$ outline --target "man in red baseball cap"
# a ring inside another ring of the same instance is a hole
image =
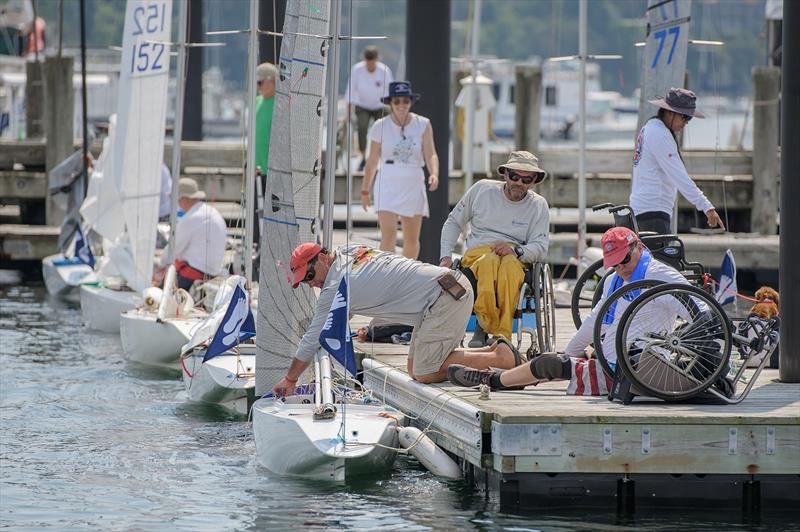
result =
[[[277,396],[292,394],[298,379],[320,348],[319,336],[328,316],[342,277],[348,275],[350,312],[412,326],[414,331],[409,348],[407,368],[410,376],[423,384],[447,380],[447,367],[452,363],[469,364],[483,368],[490,367],[510,368],[523,362],[522,355],[506,340],[498,341],[492,346],[474,350],[460,347],[473,304],[472,288],[467,278],[459,272],[359,245],[343,246],[331,252],[314,243],[303,243],[296,247],[290,258],[291,284],[296,289],[302,284],[321,289],[314,316],[299,344],[285,376],[272,389]]]
[[[630,302],[621,297],[606,316],[598,316],[599,310],[612,293],[624,286],[641,279],[653,279],[671,283],[688,284],[687,280],[675,269],[653,258],[634,232],[626,227],[614,227],[604,233],[601,240],[603,253],[604,267],[613,269],[615,273],[607,277],[603,286],[597,289],[603,290],[602,298],[589,314],[566,347],[563,354],[542,354],[529,363],[507,370],[486,369],[482,370],[452,364],[448,369],[448,378],[454,384],[462,386],[475,386],[485,383],[495,390],[516,389],[545,380],[572,378],[575,359],[587,357],[584,352],[593,340],[596,319],[604,319],[605,334],[602,347],[605,358],[613,365],[616,361],[616,331],[619,319]],[[670,330],[680,309],[666,306],[649,323],[641,325],[661,330]]]

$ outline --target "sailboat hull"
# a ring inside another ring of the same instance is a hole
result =
[[[195,351],[182,359],[182,377],[189,400],[195,402],[215,403],[241,414],[247,414],[255,399],[255,344],[241,344],[239,356],[232,352],[217,356],[203,363],[204,349]]]
[[[73,264],[55,265],[66,258],[61,254],[57,254],[46,257],[42,260],[42,272],[44,281],[49,294],[64,299],[75,302],[80,302],[79,289],[81,280],[93,272],[92,268],[85,264]]]
[[[125,358],[130,361],[146,365],[178,370],[181,347],[190,340],[193,327],[202,321],[203,317],[188,317],[184,319],[168,319],[159,323],[155,312],[138,309],[133,309],[120,314],[119,325],[121,341]]]
[[[288,404],[273,398],[262,398],[253,405],[253,425],[258,463],[275,474],[340,482],[356,476],[368,475],[388,471],[396,458],[396,451],[375,445],[397,448],[398,443],[397,420],[402,418],[402,414],[388,407],[356,404],[338,405],[339,410],[335,418],[328,420],[313,420],[314,404]],[[339,434],[343,428],[346,432],[347,445],[343,444]],[[380,417],[379,413],[389,413],[394,417]]]
[[[124,291],[112,290],[104,287],[89,285],[80,285],[80,297],[82,317],[86,326],[90,329],[111,333],[120,333],[120,315],[124,312],[135,308],[139,298],[137,293],[130,291]]]

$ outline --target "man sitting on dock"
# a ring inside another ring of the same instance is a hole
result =
[[[452,267],[451,254],[459,236],[469,228],[466,238],[466,252],[462,259],[462,267],[469,269],[478,281],[474,309],[478,323],[469,347],[485,346],[487,333],[511,339],[514,314],[518,303],[520,287],[524,279],[523,263],[529,264],[544,259],[549,243],[549,208],[546,200],[531,189],[546,178],[546,172],[539,167],[537,157],[526,151],[512,152],[506,163],[498,167],[497,171],[505,181],[481,180],[473,185],[450,213],[442,229],[440,266]]]
[[[563,354],[548,353],[540,355],[528,363],[508,371],[493,369],[475,368],[454,364],[448,368],[448,377],[451,383],[460,386],[476,386],[485,384],[494,390],[518,389],[528,385],[534,385],[543,380],[570,379],[572,375],[572,363],[570,358],[586,358],[585,350],[593,342],[593,333],[599,310],[611,293],[633,282],[644,279],[652,279],[672,283],[688,284],[687,280],[675,269],[653,258],[634,232],[626,227],[614,227],[604,233],[601,241],[605,268],[614,268],[615,274],[606,278],[601,299],[593,308],[567,346]],[[602,346],[605,357],[612,366],[616,363],[615,337],[620,318],[629,304],[624,297],[619,299],[615,309],[609,311],[611,321],[606,332]],[[664,329],[668,329],[674,321],[675,316],[666,311],[659,319],[664,319]]]
[[[350,312],[370,317],[377,317],[414,327],[409,348],[407,367],[409,375],[419,382],[428,383],[447,381],[447,368],[452,364],[465,364],[480,368],[512,368],[522,362],[520,354],[506,342],[498,342],[491,346],[478,349],[459,349],[473,304],[472,287],[464,275],[459,272],[359,245],[342,246],[333,253],[314,243],[303,243],[296,247],[291,256],[292,285],[295,289],[302,283],[321,289],[313,318],[297,349],[286,375],[274,387],[275,394],[281,396],[293,394],[298,379],[320,348],[319,336],[327,317],[341,280],[345,275],[349,276]]]
[[[222,273],[227,235],[227,228],[224,220],[217,210],[203,201],[206,197],[206,193],[200,190],[196,181],[190,178],[181,178],[179,182],[179,206],[184,213],[176,224],[175,235],[175,243],[171,242],[177,274],[178,287],[188,290],[195,281],[209,279]],[[159,259],[159,268],[154,275],[154,285],[161,285],[167,264],[166,260],[169,255],[165,251]]]

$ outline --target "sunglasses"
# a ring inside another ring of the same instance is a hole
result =
[[[685,123],[687,123],[691,121],[693,117],[689,115],[680,115],[684,122]]]
[[[613,266],[612,268],[618,268],[616,267],[627,265],[631,260],[633,251],[636,247],[636,243],[630,245],[627,253],[623,260],[619,263]]]
[[[410,105],[411,103],[411,98],[409,97],[392,97],[391,99],[391,103],[395,105]]]
[[[541,181],[543,174],[539,173],[531,176],[521,175],[509,170],[506,170],[505,174],[508,179],[514,182],[521,181],[524,185],[529,185],[533,183],[537,183]]]
[[[303,280],[303,282],[309,283],[313,280],[316,274],[315,271],[316,258],[308,264],[307,272]]]

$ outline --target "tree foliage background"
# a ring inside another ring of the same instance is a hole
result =
[[[766,47],[764,37],[764,0],[693,0],[690,38],[721,40],[726,44],[721,47],[690,46],[688,61],[689,86],[707,95],[745,95],[751,93],[751,67],[766,63]],[[577,53],[578,0],[484,0],[482,4],[480,54],[518,61]],[[603,88],[629,94],[638,86],[641,56],[634,43],[645,39],[644,17],[647,0],[589,0],[588,45],[590,53],[618,53],[624,56],[622,60],[603,62]],[[397,72],[402,60],[406,33],[405,0],[343,0],[342,33],[360,35],[386,35],[388,39],[378,42],[384,60]],[[88,46],[96,48],[121,45],[125,0],[86,0]],[[233,88],[242,89],[245,76],[244,63],[247,43],[246,34],[237,36],[209,37],[209,41],[226,42],[226,47],[206,50],[205,67],[216,66],[222,70],[225,80]],[[205,31],[247,28],[249,0],[190,0],[202,3]],[[466,54],[469,30],[470,1],[452,0],[452,55],[456,57]],[[65,47],[75,48],[79,42],[78,0],[63,0],[64,12],[63,39]],[[36,0],[38,13],[46,19],[48,26],[48,44],[52,47],[58,37],[59,0]],[[343,49],[342,74],[343,84],[350,64],[359,60],[360,51],[367,43],[362,41]]]

